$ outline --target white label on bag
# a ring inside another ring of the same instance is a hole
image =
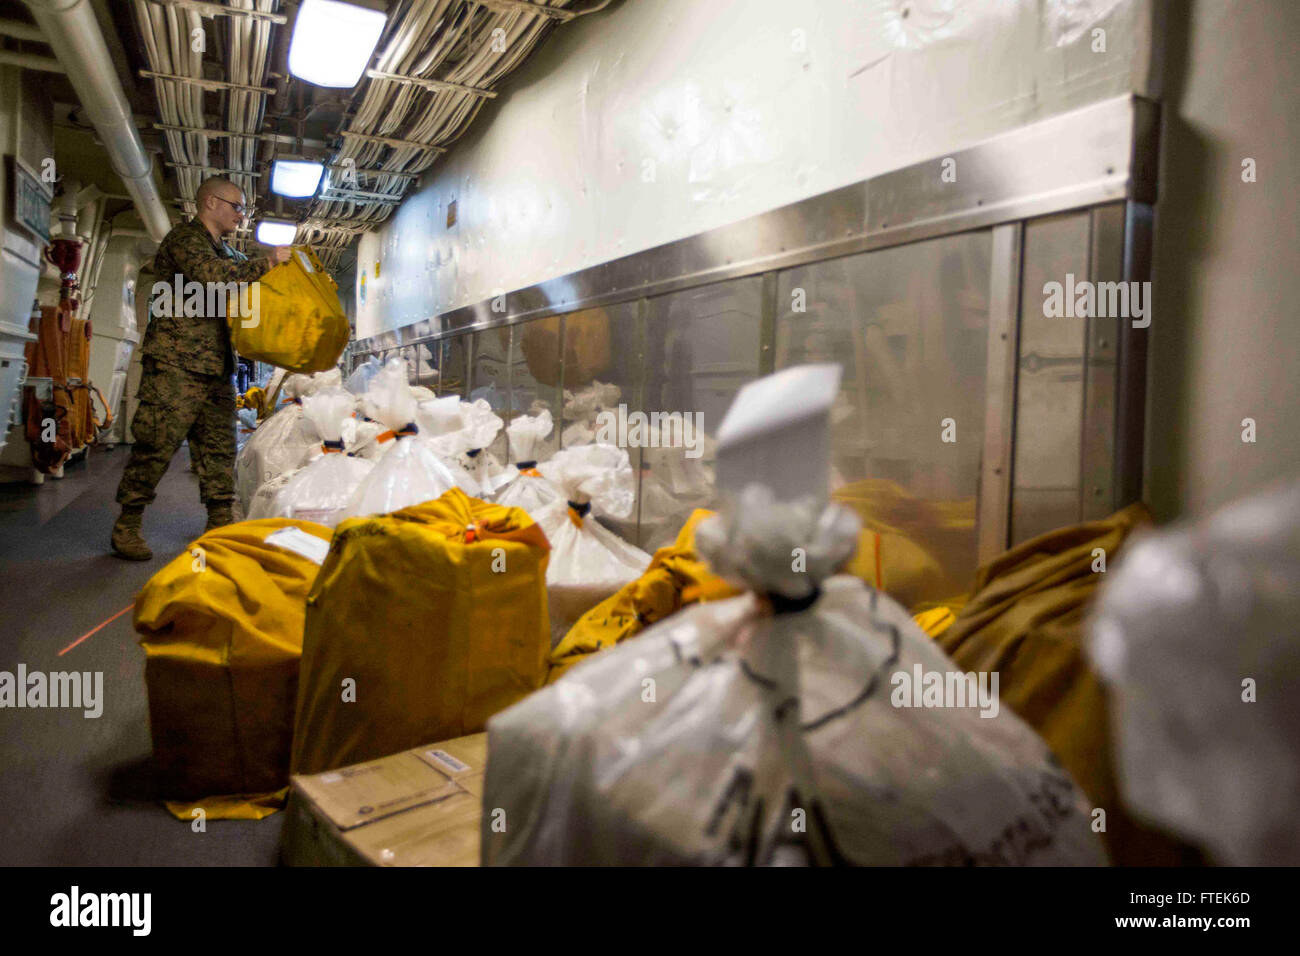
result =
[[[266,543],[280,547],[298,554],[318,564],[322,564],[329,550],[330,542],[293,527],[287,527],[275,530],[264,539]]]
[[[468,765],[458,760],[443,750],[430,750],[425,753],[430,759],[447,770],[452,773],[459,773],[470,769]]]

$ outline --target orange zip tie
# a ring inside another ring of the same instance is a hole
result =
[[[401,436],[409,436],[417,433],[413,425],[409,425],[400,430],[390,429],[380,434],[377,439],[378,442],[383,442]]]
[[[522,476],[542,477],[538,469],[534,468],[529,468],[527,469],[521,469],[519,473]]]
[[[582,518],[575,509],[570,505],[567,510],[570,521],[578,528],[583,528]]]

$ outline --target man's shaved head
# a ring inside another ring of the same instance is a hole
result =
[[[242,198],[242,192],[231,180],[221,177],[212,177],[207,179],[200,185],[196,194],[196,203],[200,209],[208,196],[215,196],[221,198],[231,198],[234,192],[239,192]]]
[[[197,191],[195,198],[197,217],[215,238],[235,232],[241,225],[244,219],[245,194],[234,182],[222,177],[213,177],[204,181]]]

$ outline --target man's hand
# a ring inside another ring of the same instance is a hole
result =
[[[291,254],[291,247],[287,246],[275,246],[270,248],[270,251],[267,257],[273,267],[274,266],[287,262]]]

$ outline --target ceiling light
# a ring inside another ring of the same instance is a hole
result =
[[[317,162],[286,160],[276,160],[272,165],[271,188],[274,193],[288,197],[299,198],[313,196],[317,191],[324,169],[323,164]]]
[[[259,243],[269,246],[279,246],[292,244],[297,232],[297,227],[295,223],[264,220],[257,227],[256,238]]]
[[[356,86],[370,60],[387,20],[386,13],[335,0],[304,0],[298,12],[291,41],[288,62],[290,73],[306,81],[322,87],[347,88]]]

